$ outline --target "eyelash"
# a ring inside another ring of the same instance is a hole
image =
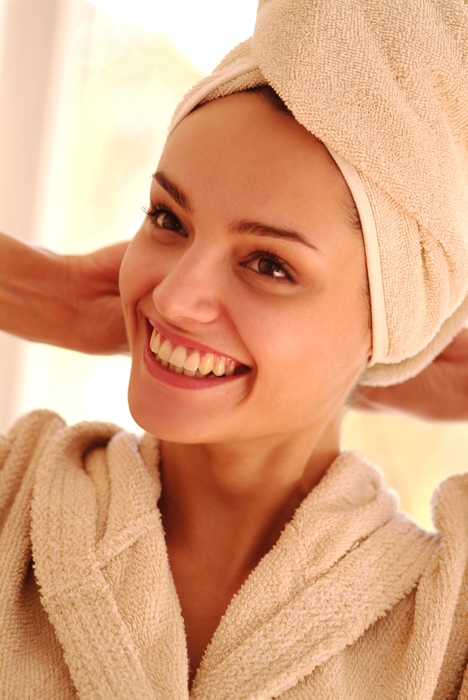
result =
[[[255,247],[253,252],[249,257],[248,262],[264,260],[268,260],[273,263],[280,270],[284,273],[284,276],[267,275],[263,273],[255,271],[256,272],[263,277],[274,279],[277,282],[292,282],[293,279],[287,268],[287,264],[272,252],[259,247]]]
[[[271,261],[277,268],[283,272],[285,276],[266,275],[260,272],[253,271],[262,276],[273,279],[277,282],[292,282],[293,279],[287,268],[289,268],[284,261],[272,252],[259,247],[255,247],[254,251],[250,254],[248,262],[264,259]],[[150,202],[150,205],[141,207],[143,211],[153,222],[153,224],[159,228],[165,228],[157,224],[156,220],[159,215],[163,213],[169,216],[183,228],[179,220],[169,208],[163,205]],[[172,229],[165,229],[170,231]]]
[[[158,205],[151,203],[147,206],[143,206],[142,209],[146,216],[152,219],[154,225],[158,226],[160,228],[165,228],[159,226],[156,221],[157,218],[160,214],[165,213],[176,221],[180,224],[181,228],[183,228],[178,219],[171,210],[163,205]],[[170,228],[165,230],[171,230]]]

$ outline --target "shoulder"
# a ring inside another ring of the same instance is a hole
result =
[[[466,538],[468,535],[468,472],[453,475],[442,481],[434,493],[432,499],[432,513],[434,524],[439,531],[446,536],[462,536]]]
[[[34,490],[41,484],[47,489],[54,480],[67,473],[79,472],[93,482],[101,481],[109,463],[125,464],[130,454],[144,464],[154,465],[158,454],[158,441],[152,436],[146,434],[140,438],[125,431],[111,423],[85,421],[69,426],[57,413],[47,410],[35,410],[18,419],[5,436],[0,436],[0,531],[5,524],[11,509],[20,507],[25,511],[29,509]]]
[[[4,523],[17,495],[22,490],[31,491],[27,487],[27,482],[32,480],[26,477],[34,468],[50,441],[65,425],[63,419],[54,412],[45,410],[36,410],[20,418],[12,427],[5,436],[0,436],[0,527]]]
[[[10,429],[5,436],[0,436],[0,454],[4,457],[14,451],[30,452],[35,450],[42,436],[46,434],[50,436],[65,426],[65,422],[56,412],[45,410],[36,410],[26,414],[17,420]],[[3,467],[3,460],[0,464]]]

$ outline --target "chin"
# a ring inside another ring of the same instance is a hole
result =
[[[135,394],[130,386],[128,397],[130,413],[137,424],[145,431],[164,441],[187,444],[222,442],[218,422],[214,430],[213,419],[207,416],[202,417],[199,411],[187,411],[182,415],[178,414],[172,406],[158,404],[148,401],[147,397],[142,398]]]
[[[207,390],[188,390],[165,383],[150,375],[141,363],[133,361],[128,390],[128,402],[130,411],[136,423],[147,432],[165,441],[191,444],[204,443],[220,443],[241,438],[235,428],[239,428],[239,403],[246,393],[245,384],[246,378],[229,378],[225,381],[208,383],[208,379],[202,381]],[[241,425],[246,424],[242,415]]]

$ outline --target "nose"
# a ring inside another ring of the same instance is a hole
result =
[[[180,327],[191,326],[195,323],[207,324],[216,320],[221,312],[222,264],[215,252],[199,249],[194,244],[171,265],[165,277],[155,288],[152,295],[154,303],[158,312],[171,323]]]

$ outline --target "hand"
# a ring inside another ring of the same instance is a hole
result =
[[[40,248],[28,245],[16,239],[0,233],[0,329],[27,339],[93,354],[109,354],[127,352],[128,348],[118,285],[119,268],[129,242],[115,244],[86,255],[61,256]]]
[[[118,283],[120,266],[129,241],[106,247],[83,256],[68,256],[67,260],[70,284],[69,298],[74,310],[73,331],[69,336],[69,347],[86,353],[99,354],[128,353],[129,349],[125,328]]]
[[[415,377],[400,384],[388,387],[359,387],[351,402],[351,407],[360,410],[376,412],[403,412],[425,420],[468,421],[468,328],[464,328],[447,347],[428,367]]]

